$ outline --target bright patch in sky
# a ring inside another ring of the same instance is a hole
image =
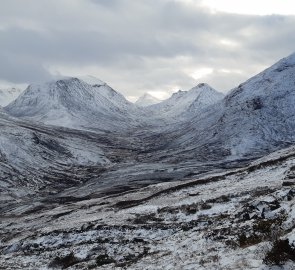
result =
[[[206,76],[207,75],[211,74],[213,71],[213,69],[211,68],[200,68],[196,70],[191,73],[190,74],[190,75],[193,79],[198,80]]]
[[[240,70],[236,70],[224,69],[219,69],[221,70],[217,70],[223,73],[231,74],[235,73],[233,74],[240,74],[244,73]]]
[[[230,47],[234,47],[238,45],[235,41],[227,39],[221,39],[220,42],[222,45]]]
[[[161,100],[163,100],[169,97],[170,95],[165,91],[148,91],[149,94]]]
[[[295,4],[294,0],[246,0],[248,1],[242,0],[202,0],[202,5],[210,8],[214,13],[219,11],[238,14],[259,15],[269,15],[273,14],[288,15],[295,15]],[[193,3],[197,1],[191,0],[189,2]]]

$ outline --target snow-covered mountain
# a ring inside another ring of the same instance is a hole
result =
[[[157,98],[153,96],[148,93],[146,93],[138,99],[135,103],[137,105],[141,107],[144,107],[159,103],[162,101]]]
[[[222,93],[218,92],[207,84],[202,83],[194,87],[188,91],[182,91],[180,90],[172,95],[170,98],[159,103],[148,107],[147,110],[152,114],[166,118],[176,118],[180,116],[185,118],[189,118],[193,115],[201,111],[208,106],[216,103],[221,100],[224,96]]]
[[[224,112],[221,120],[225,121],[225,125],[223,126],[224,132],[232,138],[229,145],[233,154],[237,154],[245,152],[249,154],[257,148],[264,148],[269,149],[269,146],[275,146],[281,144],[289,144],[295,142],[295,106],[295,54],[283,59],[271,67],[242,84],[233,90],[224,100]]]
[[[138,108],[133,104],[126,100],[123,96],[101,81],[89,84],[83,80],[76,78],[66,78],[61,80],[40,84],[31,84],[15,101],[8,105],[5,109],[10,115],[30,120],[43,122],[47,124],[75,128],[97,128],[103,130],[119,129],[125,126],[132,126],[132,121],[136,113],[133,112]]]
[[[194,147],[195,151],[204,153],[203,157],[207,159],[211,154],[217,158],[221,156],[226,156],[239,157],[247,155],[253,156],[285,146],[295,142],[295,75],[295,54],[292,55],[279,61],[279,62],[235,88],[222,100],[212,106],[207,107],[203,112],[188,123],[181,126],[181,129],[185,131],[180,136],[175,144],[177,148],[186,146],[190,148]]]
[[[2,89],[0,89],[0,106],[4,107],[14,100],[21,94],[23,90],[13,87],[12,88]]]

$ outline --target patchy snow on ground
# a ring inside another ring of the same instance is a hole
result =
[[[260,159],[243,168],[225,171],[192,180],[158,184],[120,195],[71,202],[47,209],[31,211],[25,215],[12,216],[6,215],[1,218],[0,264],[3,269],[58,269],[62,268],[75,269],[209,269],[263,269],[295,269],[295,262],[287,257],[281,262],[281,268],[276,268],[275,263],[266,259],[273,249],[275,241],[287,239],[292,249],[295,241],[295,179],[291,179],[295,169],[295,153],[293,147]]]

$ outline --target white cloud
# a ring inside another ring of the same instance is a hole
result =
[[[163,100],[169,97],[170,95],[169,93],[165,91],[160,91],[161,90],[157,91],[148,91],[149,94],[161,100]],[[175,87],[173,87],[172,91],[175,92]]]
[[[212,74],[214,69],[212,68],[202,67],[204,68],[200,68],[193,70],[195,71],[190,72],[189,75],[190,76],[195,80],[198,80],[203,78],[209,75],[210,74]]]
[[[221,42],[219,43],[225,46],[231,47],[235,47],[239,45],[238,44],[236,41],[228,39],[222,39],[218,41]]]
[[[295,4],[293,0],[246,0],[248,1],[240,0],[202,0],[203,6],[208,7],[213,11],[216,12],[220,11],[237,14],[260,15],[270,15],[274,14],[283,15],[295,15]],[[194,1],[189,1],[192,2]]]

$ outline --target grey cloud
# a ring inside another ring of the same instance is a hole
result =
[[[80,67],[84,70],[93,65],[100,74],[94,74],[117,88],[127,95],[140,95],[145,91],[156,90],[170,91],[172,85],[187,89],[198,83],[185,71],[208,67],[214,69],[213,73],[199,80],[205,80],[221,91],[228,90],[259,70],[263,65],[268,65],[295,50],[293,33],[295,26],[293,16],[245,16],[221,13],[213,14],[199,6],[191,7],[178,1],[166,0],[131,0],[87,0],[83,1],[29,0],[25,3],[20,0],[5,0],[1,2],[0,17],[0,42],[0,79],[7,80],[16,83],[29,82],[48,79],[51,75],[47,67]],[[220,40],[232,40],[237,45],[229,46],[222,44]],[[220,69],[239,70],[243,72],[221,73]]]
[[[1,79],[14,83],[19,84],[31,82],[45,81],[51,79],[52,77],[48,70],[44,67],[37,60],[37,62],[30,58],[24,57],[26,56],[22,56],[11,54],[6,54],[0,53],[0,57],[1,61],[0,68]]]

